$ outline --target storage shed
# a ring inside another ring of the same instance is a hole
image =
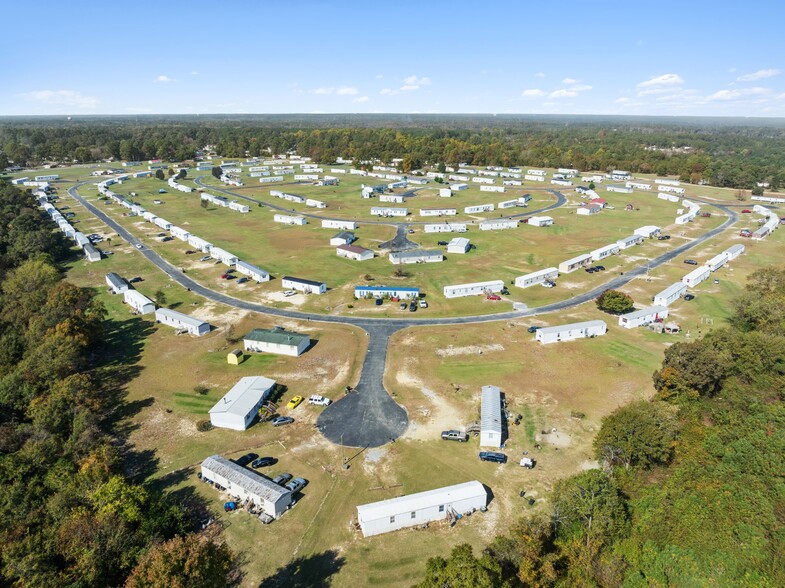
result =
[[[285,330],[279,327],[275,327],[271,329],[262,329],[258,328],[250,330],[243,338],[244,346],[246,351],[262,352],[292,356],[296,357],[302,354],[309,346],[311,341],[308,335]]]
[[[654,306],[645,308],[619,316],[618,325],[628,329],[646,325],[661,319],[667,318],[669,311],[666,306]]]
[[[242,431],[246,430],[257,415],[260,408],[270,395],[276,383],[274,380],[260,376],[248,376],[240,379],[209,411],[211,423],[216,427]]]
[[[607,332],[607,326],[605,322],[601,320],[588,321],[557,326],[540,328],[536,332],[536,340],[541,343],[546,344],[555,342],[570,341],[581,338],[586,338],[603,335]]]
[[[503,424],[502,415],[501,392],[497,386],[489,385],[482,386],[481,399],[480,442],[480,447],[494,447],[498,448],[502,446],[503,438]]]
[[[218,455],[214,455],[204,460],[201,465],[202,478],[209,480],[225,488],[228,493],[242,502],[251,501],[256,507],[261,509],[269,516],[277,519],[286,511],[292,501],[291,492],[285,488],[258,474]]]
[[[177,311],[165,308],[160,308],[154,312],[156,321],[179,330],[184,330],[190,334],[197,336],[201,336],[209,333],[211,327],[209,323],[200,319],[195,318]]]
[[[528,224],[532,226],[543,227],[552,225],[554,222],[553,218],[548,216],[534,216],[528,219]]]
[[[350,232],[343,231],[338,233],[330,239],[330,245],[335,246],[345,245],[349,245],[357,239],[354,234]]]
[[[358,522],[365,538],[407,527],[415,526],[460,515],[487,507],[488,496],[485,487],[478,480],[358,506],[357,508]]]

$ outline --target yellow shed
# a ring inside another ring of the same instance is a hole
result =
[[[227,363],[231,365],[239,365],[244,359],[243,353],[240,349],[236,349],[227,354]]]

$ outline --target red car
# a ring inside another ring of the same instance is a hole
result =
[[[487,300],[497,301],[501,300],[501,297],[495,294],[492,294],[487,296]]]
[[[229,276],[230,275],[225,273],[220,276],[221,279],[228,279]]]
[[[748,214],[753,212],[749,209],[745,209],[741,210],[741,212],[742,213]]]

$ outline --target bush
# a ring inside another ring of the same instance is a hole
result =
[[[202,385],[196,385],[198,386],[194,386],[193,391],[198,394],[203,395],[204,395],[208,394],[209,390],[210,389],[206,386]]]
[[[209,419],[202,419],[197,422],[196,427],[199,432],[207,432],[213,429],[214,427]]]

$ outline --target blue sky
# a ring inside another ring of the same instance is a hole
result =
[[[775,0],[736,2],[634,2],[529,2],[400,1],[384,2],[212,1],[72,2],[46,1],[5,3],[0,49],[5,57],[0,86],[0,115],[77,114],[358,112],[624,114],[735,116],[785,116],[785,36],[777,30],[785,15],[785,5]]]

